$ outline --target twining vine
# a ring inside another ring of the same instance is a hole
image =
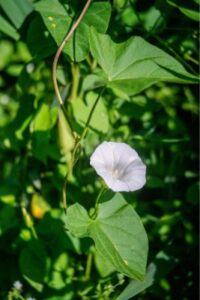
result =
[[[81,141],[86,137],[89,127],[90,122],[92,118],[94,111],[97,105],[99,100],[103,93],[105,89],[105,87],[102,88],[93,105],[89,114],[83,131],[80,137],[77,136],[73,129],[73,127],[69,118],[68,113],[65,107],[64,102],[60,93],[56,74],[58,62],[63,49],[66,44],[70,39],[77,28],[81,22],[87,11],[92,1],[93,0],[88,0],[82,10],[78,18],[72,26],[71,28],[64,38],[63,41],[58,48],[53,61],[52,70],[52,77],[54,90],[58,101],[65,117],[69,125],[72,136],[74,138],[75,142],[74,148],[72,152],[71,160],[69,164],[69,169],[66,174],[64,181],[62,192],[62,195],[63,205],[65,213],[67,213],[67,185],[69,174],[72,173],[73,168],[76,163],[78,159],[76,155],[81,145]]]

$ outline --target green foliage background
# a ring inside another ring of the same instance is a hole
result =
[[[74,238],[65,228],[65,217],[62,206],[61,192],[73,142],[68,126],[61,112],[54,94],[51,76],[52,61],[63,34],[59,37],[50,19],[45,19],[45,14],[56,13],[53,0],[51,6],[45,6],[46,1],[9,0],[0,2],[1,15],[0,22],[0,164],[0,299],[6,299],[15,281],[20,280],[23,284],[22,294],[25,299],[30,296],[40,299],[56,300],[79,299],[116,299],[130,281],[127,277],[117,273],[99,257],[94,248],[91,256],[91,240]],[[99,180],[89,165],[89,156],[101,141],[108,140],[122,141],[128,143],[138,151],[147,165],[147,184],[141,191],[124,195],[127,201],[132,204],[142,219],[149,238],[149,263],[155,263],[156,271],[153,285],[134,298],[139,299],[180,299],[189,300],[197,298],[197,235],[198,219],[197,215],[198,197],[198,87],[187,79],[185,84],[158,82],[139,93],[133,82],[130,89],[136,91],[128,97],[124,91],[112,86],[103,93],[93,116],[89,132],[84,142],[83,152],[76,166],[68,188],[68,205],[78,202],[87,208],[92,207],[100,185]],[[102,19],[98,6],[101,1],[94,1],[94,12],[84,22],[77,33],[77,52],[74,58],[73,43],[66,47],[60,61],[57,76],[63,97],[68,101],[67,107],[76,131],[81,134],[92,104],[100,91],[101,79],[100,70],[89,52],[89,28],[92,24],[100,34],[106,31],[115,42],[124,42],[130,37],[137,35],[171,55],[194,77],[198,71],[198,48],[197,39],[198,1],[177,1],[173,0],[141,1],[116,0],[104,2],[105,8]],[[60,8],[63,12],[56,21],[67,27],[81,8],[80,1],[59,0]],[[109,25],[109,2],[112,9]],[[98,23],[98,15],[102,23]]]

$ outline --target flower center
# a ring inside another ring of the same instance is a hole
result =
[[[119,178],[121,175],[121,171],[117,169],[113,169],[115,170],[112,170],[112,175],[114,179],[119,179]]]

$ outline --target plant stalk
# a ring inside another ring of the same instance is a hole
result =
[[[86,268],[85,272],[84,281],[88,281],[90,278],[91,271],[92,265],[93,253],[91,252],[90,251],[87,257]]]
[[[70,92],[69,100],[72,101],[76,99],[77,98],[77,94],[79,85],[80,74],[79,67],[76,63],[72,63],[71,65],[72,79],[71,94]]]
[[[75,138],[74,131],[73,133],[73,128],[69,119],[68,114],[65,108],[64,103],[64,102],[60,93],[58,85],[56,73],[58,64],[59,58],[63,49],[65,45],[69,40],[79,25],[87,11],[92,1],[93,0],[87,0],[87,1],[83,9],[78,18],[64,38],[62,43],[61,44],[58,48],[53,61],[52,70],[52,77],[54,89],[56,95],[61,108],[68,123],[73,137]],[[64,184],[62,192],[63,202],[64,208],[66,213],[67,208],[66,191],[67,181],[69,172],[68,174],[67,172],[64,182]]]
[[[102,186],[96,199],[95,204],[94,211],[92,215],[91,214],[91,218],[94,220],[97,216],[98,212],[99,201],[103,194],[106,192],[107,188],[108,187]]]
[[[63,41],[59,47],[54,58],[53,64],[52,67],[52,76],[53,84],[55,92],[56,95],[62,109],[71,129],[73,136],[74,136],[73,130],[68,118],[66,110],[64,106],[64,102],[60,93],[58,85],[56,73],[58,61],[62,51],[65,45],[69,40],[80,23],[87,11],[90,5],[92,0],[88,0],[85,5],[80,15],[76,21],[73,25],[70,30],[66,35]]]
[[[99,101],[99,100],[103,93],[106,87],[103,87],[101,91],[98,95],[89,114],[88,118],[86,122],[85,127],[82,133],[80,138],[76,138],[76,142],[73,150],[72,155],[70,167],[70,169],[67,173],[64,180],[63,189],[62,191],[63,203],[65,213],[67,213],[67,191],[66,193],[68,178],[70,173],[71,174],[73,172],[73,168],[78,159],[76,156],[76,154],[78,150],[81,145],[81,141],[86,137],[89,127],[90,122],[92,118],[94,111]]]

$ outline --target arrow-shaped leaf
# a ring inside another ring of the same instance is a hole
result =
[[[90,35],[90,45],[91,53],[103,70],[105,74],[104,81],[106,76],[107,86],[113,89],[118,94],[125,93],[123,94],[133,95],[138,93],[153,84],[160,81],[164,81],[182,83],[192,83],[197,82],[197,78],[186,71],[182,65],[174,58],[160,49],[147,42],[142,38],[137,36],[131,38],[125,42],[118,44],[112,41],[108,35],[98,33],[94,28],[91,28]]]
[[[116,194],[112,199],[99,205],[98,215],[95,220],[89,218],[86,210],[81,205],[77,203],[69,207],[67,217],[67,228],[75,235],[79,237],[90,237],[94,240],[97,251],[114,266],[116,270],[134,279],[143,280],[145,275],[148,246],[147,236],[145,230],[139,217],[131,205],[126,202],[121,194]]]

